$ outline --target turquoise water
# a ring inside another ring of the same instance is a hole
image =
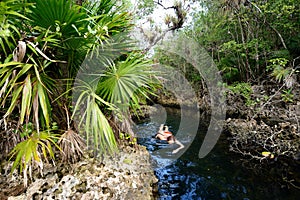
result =
[[[158,191],[159,199],[164,200],[179,199],[186,200],[214,200],[220,199],[261,200],[296,200],[300,195],[300,191],[291,189],[281,188],[279,184],[273,182],[269,174],[255,174],[251,171],[241,166],[240,162],[237,162],[240,157],[237,155],[228,151],[228,146],[225,136],[221,136],[217,144],[211,152],[203,159],[198,158],[199,150],[206,132],[206,127],[200,121],[197,136],[191,141],[188,139],[192,138],[187,134],[185,137],[181,138],[181,142],[186,145],[191,142],[191,146],[177,159],[173,159],[171,153],[167,156],[162,156],[158,153],[160,148],[171,152],[174,147],[159,141],[153,137],[159,127],[158,123],[147,120],[137,125],[137,132],[139,144],[146,146],[152,156],[153,167],[159,180],[158,187]],[[167,109],[168,116],[166,122],[172,132],[176,134],[178,130],[180,122],[180,110],[174,109]]]

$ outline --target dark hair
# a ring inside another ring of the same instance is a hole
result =
[[[171,141],[171,140],[175,141],[175,137],[172,135],[167,137],[167,141]]]

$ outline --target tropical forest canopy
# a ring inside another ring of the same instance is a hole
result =
[[[268,0],[264,1],[246,0],[228,0],[206,1],[201,0],[195,1],[176,1],[171,5],[166,1],[153,1],[142,1],[139,5],[141,8],[141,14],[146,13],[146,16],[158,7],[169,11],[162,20],[168,28],[163,28],[159,29],[155,25],[156,18],[147,18],[151,25],[158,35],[164,30],[170,31],[177,30],[176,34],[191,38],[198,42],[200,46],[204,47],[214,59],[224,79],[227,83],[242,82],[254,82],[258,83],[266,79],[281,82],[299,65],[299,60],[300,52],[299,48],[300,40],[299,30],[300,26],[299,13],[299,0]]]

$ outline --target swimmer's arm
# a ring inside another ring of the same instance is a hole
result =
[[[174,154],[178,152],[178,151],[184,148],[184,146],[181,142],[176,139],[175,138],[175,143],[179,145],[179,147],[171,152]]]

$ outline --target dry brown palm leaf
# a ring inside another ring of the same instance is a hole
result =
[[[80,160],[81,157],[83,156],[84,150],[86,147],[86,145],[84,139],[76,132],[71,129],[66,130],[63,135],[62,134],[58,143],[62,151],[62,161],[65,162],[74,163]]]
[[[18,46],[14,49],[13,54],[13,60],[16,62],[22,62],[23,59],[25,55],[26,51],[26,43],[23,41],[18,41]]]
[[[17,133],[18,127],[18,123],[17,121],[9,120],[5,126],[4,124],[4,120],[0,120],[0,149],[1,153],[0,157],[0,161],[6,159],[9,153],[18,143],[22,141],[22,139],[19,133]]]

